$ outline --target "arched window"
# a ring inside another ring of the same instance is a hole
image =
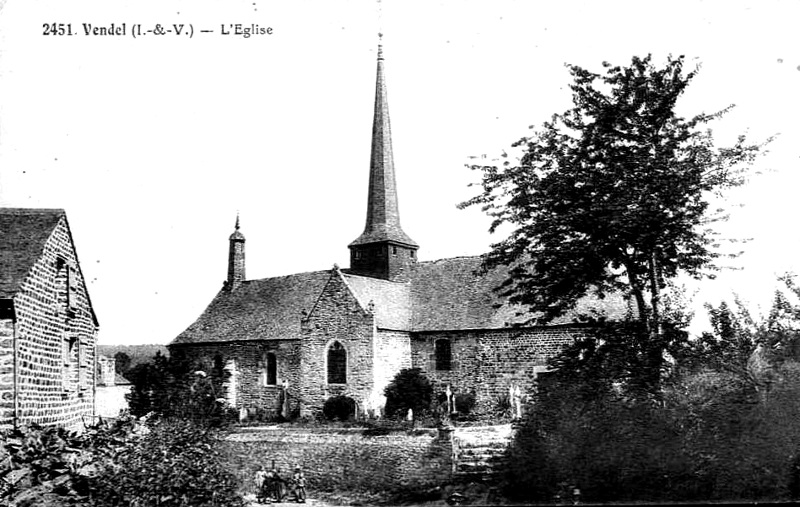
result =
[[[443,370],[447,371],[451,370],[451,364],[452,360],[451,351],[451,345],[449,340],[445,339],[440,339],[435,341],[435,366],[436,370]]]
[[[342,345],[337,341],[332,343],[327,352],[327,378],[329,384],[346,384],[346,366],[347,360],[346,355],[346,351]]]
[[[277,385],[277,360],[275,354],[270,352],[271,353],[267,353],[266,360],[266,385]]]

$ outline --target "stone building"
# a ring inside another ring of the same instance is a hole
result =
[[[78,428],[93,417],[95,394],[95,341],[98,325],[80,266],[65,212],[58,209],[28,209],[2,208],[0,212],[0,350],[0,429],[30,423]]]
[[[568,317],[547,326],[523,326],[530,319],[497,295],[496,289],[504,279],[505,270],[481,271],[482,257],[460,257],[420,263],[417,245],[400,226],[383,58],[379,48],[366,223],[363,233],[349,244],[351,266],[249,281],[245,275],[245,240],[237,219],[234,233],[229,238],[228,280],[199,318],[169,344],[170,352],[199,362],[225,364],[229,372],[229,401],[246,412],[280,413],[285,392],[292,412],[308,415],[318,412],[328,397],[342,394],[352,397],[362,411],[381,407],[383,389],[402,368],[420,367],[441,391],[448,385],[455,394],[468,393],[476,398],[478,410],[488,410],[514,384],[526,389],[545,366],[546,359],[586,330]],[[628,310],[623,302],[585,300],[579,303],[580,312],[618,317]]]
[[[128,409],[128,404],[126,396],[130,392],[131,386],[130,382],[116,371],[116,361],[114,357],[103,356],[98,354],[97,358],[95,402],[95,415],[102,418],[106,419],[119,417],[122,412]]]

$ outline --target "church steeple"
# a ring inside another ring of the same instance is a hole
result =
[[[398,203],[392,147],[391,131],[384,68],[382,45],[378,45],[376,89],[374,111],[366,225],[362,234],[349,245],[351,252],[351,271],[387,279],[399,279],[416,261],[416,251],[419,247],[402,229],[400,224]]]
[[[229,238],[229,251],[228,274],[226,285],[229,290],[235,290],[245,279],[245,237],[240,231],[239,215],[237,214],[235,226],[235,230]]]

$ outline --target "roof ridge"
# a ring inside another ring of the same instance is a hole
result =
[[[247,283],[278,279],[283,278],[287,278],[299,276],[304,275],[310,275],[327,273],[331,270],[324,270],[306,271],[284,275],[280,275],[276,276],[245,280],[243,283]]]
[[[57,213],[65,214],[65,208],[34,208],[12,207],[0,207],[0,213],[13,212],[24,212],[32,214],[36,214]]]
[[[418,264],[429,264],[446,261],[450,261],[464,259],[477,259],[487,255],[488,251],[487,253],[474,255],[466,255],[450,257],[418,262]]]

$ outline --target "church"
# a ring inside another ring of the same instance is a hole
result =
[[[384,403],[383,390],[402,368],[419,367],[441,393],[449,386],[453,394],[474,399],[474,412],[492,412],[513,385],[530,390],[537,375],[546,369],[546,360],[587,330],[574,316],[590,314],[614,319],[623,317],[629,309],[624,301],[587,299],[580,301],[573,313],[546,325],[528,325],[531,315],[505,301],[496,291],[508,272],[504,269],[482,270],[481,256],[419,261],[419,245],[401,228],[392,147],[392,140],[382,51],[379,45],[366,219],[364,232],[349,244],[351,266],[248,281],[245,274],[245,240],[237,217],[235,229],[229,239],[228,275],[226,282],[199,318],[169,344],[170,353],[204,365],[223,364],[230,373],[226,386],[226,400],[248,417],[316,416],[328,398],[342,394],[355,400],[358,411],[378,413]]]

